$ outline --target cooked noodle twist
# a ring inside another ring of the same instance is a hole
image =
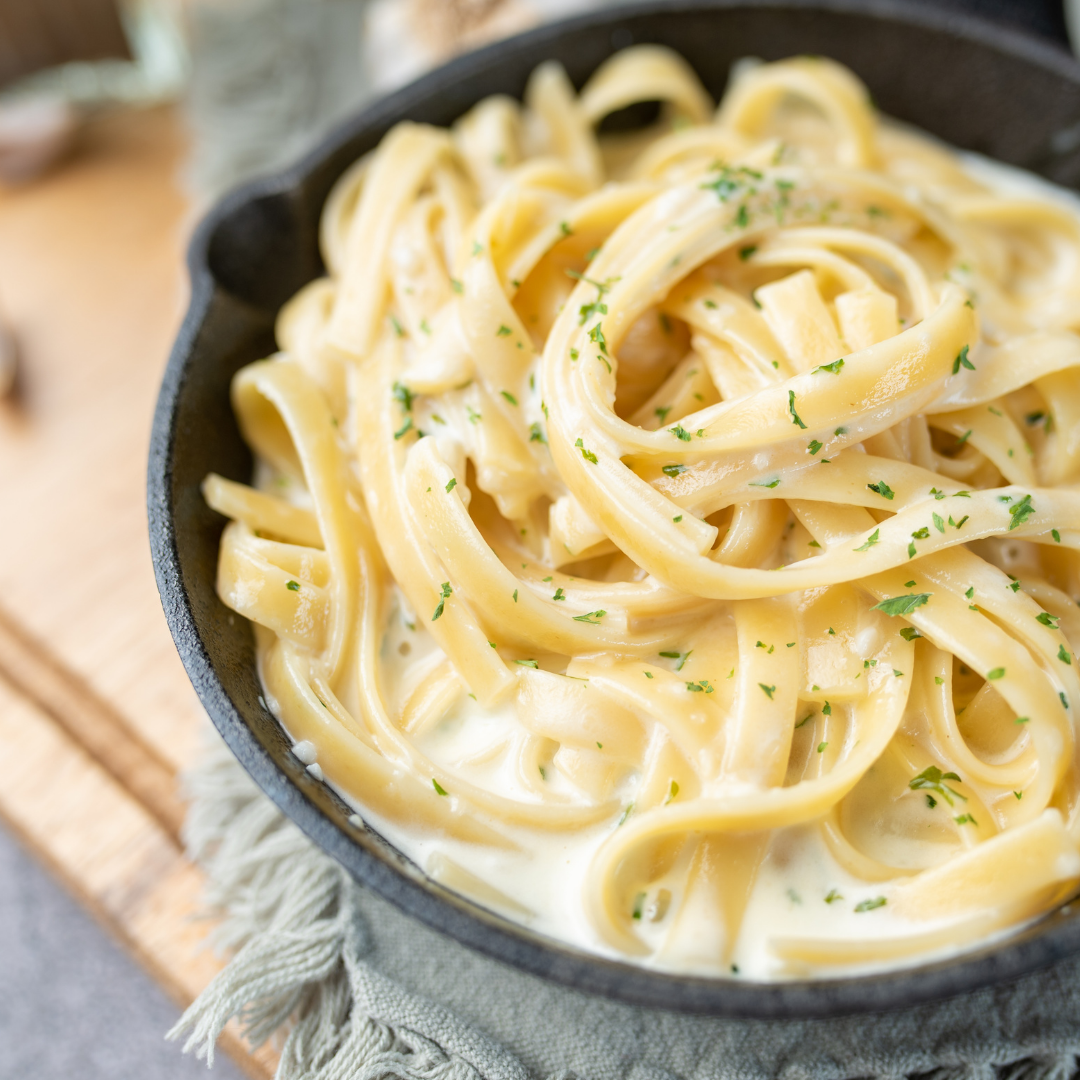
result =
[[[278,316],[279,355],[240,370],[232,387],[237,419],[260,464],[254,488],[210,476],[205,497],[227,517],[217,586],[224,602],[256,623],[263,686],[290,734],[313,745],[321,770],[405,846],[437,842],[428,869],[454,887],[559,934],[541,898],[485,873],[479,852],[586,851],[562,885],[590,921],[593,946],[666,966],[718,972],[767,945],[766,975],[884,964],[983,938],[1060,902],[1080,878],[1075,648],[1080,646],[1080,217],[1052,193],[1010,194],[979,179],[953,152],[878,118],[856,78],[819,58],[744,67],[717,110],[680,57],[641,46],[613,56],[577,95],[557,64],[533,72],[523,105],[500,95],[481,102],[450,131],[403,122],[339,180],[322,214],[326,276],[307,285]],[[748,919],[749,898],[789,879],[841,883],[787,930]],[[642,133],[597,137],[599,122],[627,105],[660,100],[662,119]]]

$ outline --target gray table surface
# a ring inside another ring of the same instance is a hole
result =
[[[178,1046],[162,1038],[180,1014],[156,984],[98,926],[71,896],[4,829],[0,833],[0,1080],[192,1080],[209,1076],[216,1080],[239,1080],[242,1074],[225,1057],[219,1057],[209,1075],[204,1063],[182,1054]]]

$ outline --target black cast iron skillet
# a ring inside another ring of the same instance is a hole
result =
[[[1067,186],[1080,187],[1080,68],[1061,50],[966,16],[896,2],[674,0],[600,11],[531,32],[458,59],[370,107],[344,125],[291,170],[247,185],[214,207],[195,234],[188,257],[193,296],[166,371],[154,419],[148,477],[150,539],[157,581],[169,626],[194,687],[228,745],[268,796],[315,841],[364,883],[404,911],[466,945],[525,971],[596,994],[659,1009],[737,1017],[819,1017],[888,1009],[948,996],[1015,977],[1080,951],[1080,917],[1060,911],[1008,940],[956,958],[898,972],[835,980],[765,984],[664,974],[592,956],[511,923],[443,889],[376,833],[349,825],[350,809],[328,786],[313,779],[289,751],[289,739],[261,702],[250,626],[221,605],[213,585],[223,519],[205,506],[198,486],[208,471],[248,481],[253,465],[230,410],[228,386],[236,369],[275,350],[272,328],[275,311],[301,286],[324,271],[316,243],[319,211],[337,176],[403,118],[447,126],[482,97],[498,92],[521,96],[529,72],[542,61],[557,57],[578,86],[611,53],[632,43],[662,43],[682,53],[718,100],[733,60],[749,55],[771,60],[798,54],[825,54],[849,66],[867,83],[880,109],[955,144],[1031,169]]]

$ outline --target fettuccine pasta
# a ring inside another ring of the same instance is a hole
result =
[[[217,584],[222,601],[254,623],[265,699],[296,741],[296,754],[438,881],[503,914],[586,949],[667,969],[766,979],[883,968],[971,946],[1054,908],[1080,881],[1080,783],[1075,732],[1080,608],[1080,215],[1062,192],[973,161],[880,117],[852,73],[819,57],[741,66],[718,109],[679,56],[654,46],[617,53],[577,93],[557,63],[533,72],[522,104],[501,95],[483,100],[450,130],[403,122],[340,178],[322,213],[325,276],[304,287],[278,315],[278,354],[240,370],[231,389],[237,420],[259,463],[252,487],[210,475],[204,495],[226,518]],[[642,102],[660,102],[659,118],[643,130],[600,135],[604,118]]]

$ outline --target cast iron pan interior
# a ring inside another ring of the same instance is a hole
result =
[[[291,170],[248,185],[221,202],[200,225],[188,253],[193,295],[165,374],[154,420],[148,478],[150,538],[158,586],[170,628],[195,689],[226,742],[264,791],[315,841],[363,882],[409,914],[483,953],[526,971],[596,994],[661,1009],[739,1017],[815,1017],[888,1009],[958,993],[1023,974],[1080,950],[1080,920],[1061,912],[997,946],[907,971],[833,981],[767,984],[666,975],[596,958],[530,932],[441,889],[377,834],[348,825],[349,808],[326,786],[312,779],[289,751],[289,740],[260,700],[250,627],[220,604],[213,587],[223,519],[205,507],[198,484],[210,470],[240,480],[250,480],[252,462],[229,409],[228,384],[237,368],[272,352],[274,313],[297,289],[323,271],[316,240],[319,210],[337,176],[402,118],[447,126],[480,98],[500,91],[520,98],[529,72],[542,61],[557,57],[579,87],[603,59],[631,43],[663,43],[687,57],[715,98],[722,96],[731,62],[745,56],[777,59],[797,54],[828,55],[849,66],[867,83],[880,109],[951,142],[1036,171],[1060,183],[1080,187],[1080,70],[1063,51],[972,18],[911,5],[879,2],[787,3],[685,0],[609,9],[545,27],[457,60],[363,111]]]

